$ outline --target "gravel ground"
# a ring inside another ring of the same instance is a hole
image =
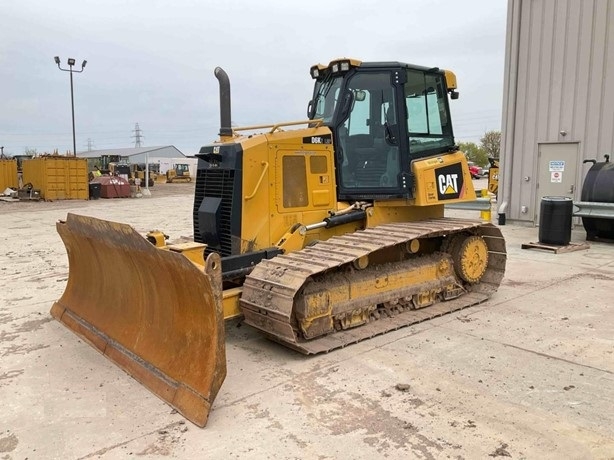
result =
[[[236,321],[226,323],[228,376],[216,400],[205,430],[195,427],[52,318],[48,310],[66,287],[67,258],[54,224],[71,212],[131,223],[140,233],[157,228],[176,238],[191,236],[193,184],[156,184],[150,198],[0,204],[0,400],[0,459],[178,458],[303,459],[401,459],[478,458],[557,459],[614,458],[614,323],[611,288],[614,277],[614,245],[592,242],[589,249],[562,254],[522,249],[520,244],[537,240],[537,229],[510,225],[502,227],[508,245],[508,266],[502,286],[493,298],[481,305],[365,341],[324,355],[307,358],[269,341],[253,329]],[[579,228],[572,233],[572,242],[583,243],[585,233]],[[465,211],[467,217],[478,218],[479,213]]]

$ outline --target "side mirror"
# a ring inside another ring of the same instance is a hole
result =
[[[362,90],[356,90],[355,93],[355,97],[356,101],[364,101],[366,98],[366,92]]]

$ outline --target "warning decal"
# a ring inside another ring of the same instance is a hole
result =
[[[551,160],[553,161],[549,161],[549,171],[552,172],[563,172],[565,169],[565,161],[563,160]]]

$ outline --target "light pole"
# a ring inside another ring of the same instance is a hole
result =
[[[68,58],[67,62],[69,66],[69,69],[65,69],[60,66],[60,58],[57,56],[54,57],[55,62],[60,70],[70,72],[70,85],[71,97],[72,119],[73,147],[73,155],[76,156],[76,147],[75,124],[74,107],[73,84],[73,72],[82,73],[87,63],[86,59],[82,63],[81,70],[74,70],[73,67],[76,61],[72,58]]]

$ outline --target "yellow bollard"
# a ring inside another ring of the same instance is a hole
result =
[[[487,211],[480,211],[480,219],[490,222],[491,220],[491,211],[490,206]],[[487,189],[482,189],[481,192],[481,196],[482,198],[489,197],[489,194]]]

